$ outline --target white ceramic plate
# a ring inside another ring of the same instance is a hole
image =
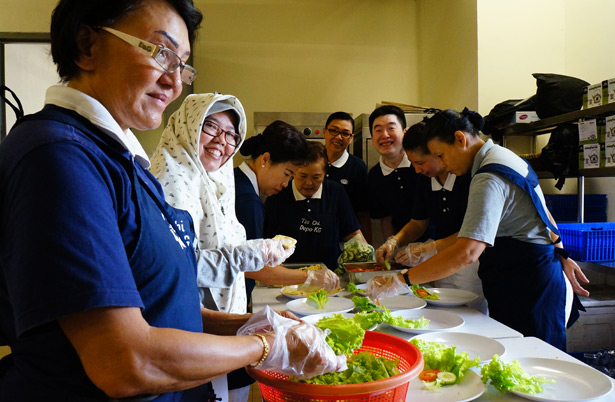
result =
[[[311,324],[316,325],[320,319],[331,316],[332,315],[336,313],[322,313],[320,314],[315,314],[304,317],[302,320]],[[340,313],[346,318],[350,318],[354,317],[355,314],[346,312],[347,313]],[[366,329],[368,330],[372,330],[376,329],[377,325],[374,325],[373,327]]]
[[[305,298],[308,296],[306,295],[299,295],[290,293],[286,293],[287,289],[297,290],[297,289],[299,285],[289,285],[280,289],[280,293],[286,297],[290,298],[291,299],[298,299]],[[330,296],[334,296],[337,295],[340,291],[339,289],[337,292],[327,294]]]
[[[459,327],[464,324],[463,318],[453,313],[447,311],[424,309],[422,310],[402,310],[391,312],[392,316],[400,316],[406,319],[417,319],[423,317],[430,320],[429,324],[425,327],[421,328],[406,328],[388,324],[392,327],[400,331],[420,334],[428,332],[440,331],[444,331]]]
[[[456,346],[457,352],[468,352],[468,359],[474,359],[479,355],[482,362],[487,362],[491,360],[494,354],[503,356],[506,350],[504,345],[497,340],[487,337],[470,333],[452,332],[431,332],[414,336],[412,339],[416,338],[421,340],[439,343],[448,346]]]
[[[299,315],[307,315],[325,313],[342,313],[350,311],[355,307],[353,302],[349,299],[336,297],[330,297],[325,305],[323,309],[319,309],[307,303],[307,298],[296,299],[291,301],[286,304],[286,307],[292,312]]]
[[[611,392],[613,385],[609,378],[605,375],[590,367],[576,363],[554,359],[542,358],[520,358],[515,359],[528,374],[535,376],[541,376],[555,380],[555,383],[547,383],[543,385],[544,390],[541,394],[531,395],[513,391],[514,394],[531,400],[547,402],[560,402],[585,401],[594,399],[605,395]]]
[[[426,301],[418,298],[411,295],[397,295],[399,296],[385,297],[379,299],[379,304],[387,308],[392,311],[400,310],[421,309],[427,305]]]
[[[474,300],[479,297],[477,294],[470,291],[460,289],[448,288],[432,288],[427,290],[431,291],[430,292],[439,294],[439,299],[433,300],[425,299],[427,303],[437,306],[459,306],[464,305]]]
[[[417,377],[410,381],[408,389],[409,401],[416,402],[464,402],[471,401],[481,396],[484,392],[486,387],[481,380],[480,376],[472,370],[468,370],[460,384],[447,386],[443,386],[436,392],[424,389],[422,381]]]

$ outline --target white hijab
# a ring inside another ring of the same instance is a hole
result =
[[[174,207],[187,210],[192,216],[198,241],[197,254],[199,276],[205,270],[225,268],[202,264],[199,258],[200,250],[217,248],[242,244],[246,239],[245,230],[236,218],[235,211],[235,192],[232,156],[216,171],[209,172],[204,169],[199,157],[199,141],[202,124],[208,115],[227,110],[234,112],[239,118],[237,129],[243,142],[246,135],[247,122],[244,110],[238,99],[231,95],[211,94],[190,94],[178,109],[170,118],[155,152],[151,159],[151,171],[160,181],[167,201]],[[216,305],[205,305],[207,308],[236,313],[246,313],[246,294],[244,277],[242,272],[236,278],[231,288],[200,288],[201,301],[212,299]],[[209,292],[212,297],[204,297]],[[238,151],[237,147],[233,155]]]

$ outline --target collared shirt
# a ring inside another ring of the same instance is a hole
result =
[[[395,168],[391,168],[385,164],[385,163],[382,156],[380,157],[379,162],[380,168],[381,166],[383,176],[386,176],[390,174],[398,169],[411,167],[411,163],[406,154],[404,153],[401,161],[399,165]]]
[[[256,194],[260,194],[259,191],[258,182],[257,177],[254,171],[250,168],[246,162],[243,162],[239,167],[239,168],[248,178],[253,187]]]
[[[453,189],[455,182],[457,176],[451,173],[448,173],[446,180],[444,184],[440,184],[436,177],[432,177],[431,179],[431,183],[432,191],[439,191],[443,189],[450,191]]]
[[[150,162],[146,152],[130,129],[122,130],[119,125],[108,111],[100,102],[86,94],[73,88],[62,85],[54,85],[47,89],[46,95],[45,104],[50,104],[74,111],[85,118],[123,146],[128,151],[134,156],[136,160],[143,168],[148,169],[150,166]]]
[[[292,184],[292,189],[294,197],[296,201],[302,201],[308,199],[308,198],[302,195],[296,187],[295,181],[293,179]],[[319,188],[310,199],[321,199],[322,197],[322,193],[323,187],[322,182]]]
[[[347,150],[344,150],[343,154],[335,161],[329,164],[335,167],[339,168],[343,167],[349,158],[349,154]]]

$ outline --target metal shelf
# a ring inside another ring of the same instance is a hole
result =
[[[558,125],[569,123],[576,123],[579,119],[600,117],[612,114],[615,114],[615,103],[608,104],[572,112],[544,119],[529,123],[517,123],[504,128],[502,134],[505,136],[533,136],[551,131]]]

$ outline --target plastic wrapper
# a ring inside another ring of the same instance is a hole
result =
[[[273,371],[300,379],[309,378],[329,372],[345,370],[347,368],[345,355],[337,356],[326,342],[326,333],[313,325],[283,317],[268,307],[255,314],[238,330],[237,335],[250,335],[256,333],[265,333],[275,331],[275,340],[270,346],[269,356],[255,369]]]
[[[389,275],[378,276],[371,279],[367,282],[366,293],[373,300],[377,300],[383,297],[389,297],[410,292],[410,288],[403,282],[399,279],[397,274],[387,274]]]
[[[398,252],[395,257],[395,261],[403,265],[413,267],[427,260],[437,254],[437,246],[435,241],[430,239],[425,242],[411,243]]]
[[[338,276],[333,272],[326,268],[322,269],[308,271],[308,276],[305,282],[298,289],[314,289],[316,290],[322,288],[329,292],[337,289],[340,285],[340,280]]]

